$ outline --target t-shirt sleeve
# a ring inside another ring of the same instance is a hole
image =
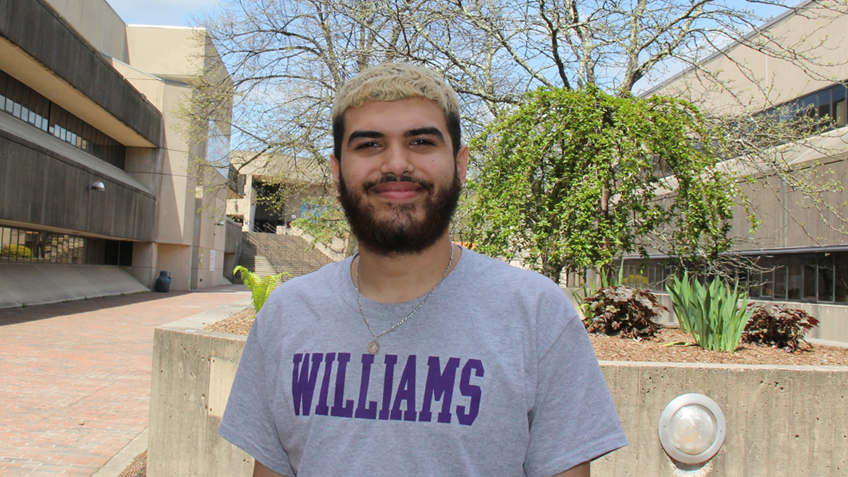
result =
[[[548,308],[549,312],[561,312],[560,319],[565,315],[565,323],[559,322],[561,332],[545,335],[545,325],[539,327],[539,358],[536,376],[536,392],[534,405],[530,415],[530,442],[525,463],[525,472],[528,477],[549,477],[627,445],[627,441],[620,423],[610,394],[584,327],[567,298],[563,297],[562,302]]]
[[[267,358],[263,350],[260,337],[261,333],[260,317],[257,317],[245,345],[223,418],[218,430],[220,435],[252,456],[266,467],[285,476],[295,476],[287,454],[283,449],[277,429],[270,411],[269,394],[273,380],[269,378],[267,367]]]

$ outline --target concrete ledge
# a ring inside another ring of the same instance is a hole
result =
[[[148,447],[147,477],[166,477],[189,475],[209,477],[251,477],[254,459],[217,435],[217,431],[246,338],[242,336],[203,331],[202,328],[248,306],[249,300],[243,300],[165,325],[154,330],[154,339]]]
[[[837,367],[689,364],[634,362],[601,362],[601,367],[631,445],[593,462],[593,475],[658,477],[687,475],[744,476],[848,476],[848,367]],[[148,466],[148,477],[190,475],[248,477],[252,474],[253,459],[218,436],[217,429],[246,337],[200,331],[215,316],[210,312],[166,325],[155,330]],[[671,400],[683,393],[702,393],[716,401],[727,418],[727,437],[716,457],[703,466],[676,465],[663,451],[658,438],[658,423],[662,411]],[[244,306],[239,305],[213,311],[224,317]]]
[[[607,361],[600,364],[631,445],[593,463],[593,473],[605,476],[661,476],[700,475],[762,477],[810,475],[821,476],[848,476],[848,435],[845,424],[848,420],[848,367],[687,364]],[[686,393],[700,393],[711,397],[721,408],[727,422],[727,435],[723,446],[716,456],[703,467],[677,465],[664,453],[658,438],[658,423],[663,410],[673,398]]]
[[[117,266],[99,265],[26,264],[0,263],[0,308],[17,307],[25,305],[43,304],[97,297],[146,292],[151,291],[129,274]]]
[[[145,429],[117,454],[95,473],[90,477],[120,477],[121,473],[134,462],[135,458],[147,449],[148,439],[148,430]]]

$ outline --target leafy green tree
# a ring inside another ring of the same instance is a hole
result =
[[[497,118],[471,144],[478,176],[469,182],[477,201],[471,217],[472,239],[482,253],[519,260],[558,282],[563,270],[608,269],[615,257],[636,252],[647,255],[649,250],[676,256],[712,258],[731,247],[729,235],[736,184],[718,168],[713,149],[721,141],[693,104],[669,98],[656,97],[646,100],[608,95],[595,86],[578,89],[542,88],[530,93],[514,112]]]

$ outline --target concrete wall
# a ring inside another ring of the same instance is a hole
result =
[[[110,65],[108,61],[44,0],[0,0],[0,39],[3,43],[0,56],[0,67],[16,78],[82,119],[126,145],[149,147],[158,146],[161,142],[161,114]]]
[[[629,446],[600,459],[593,464],[593,474],[607,477],[634,476],[656,477],[690,475],[765,477],[788,476],[843,476],[848,474],[848,437],[845,425],[848,420],[848,367],[795,367],[654,363],[602,362],[602,369],[629,441]],[[664,453],[658,438],[658,422],[664,407],[674,398],[684,393],[702,393],[713,399],[725,414],[727,433],[724,444],[716,456],[703,467],[678,466]]]
[[[186,121],[175,112],[187,100],[190,90],[185,84],[169,82],[128,65],[113,61],[114,66],[163,113],[163,146],[158,149],[128,148],[126,170],[157,193],[155,236],[153,240],[160,243],[192,245],[194,237],[194,221],[197,210],[195,206],[196,177],[195,170],[198,159],[191,159],[189,142],[184,133]],[[158,28],[161,32],[167,29]]]
[[[225,244],[224,251],[228,254],[234,254],[238,252],[242,234],[241,226],[237,223],[227,218],[225,219],[226,229]]]
[[[827,210],[823,204],[815,202],[817,197],[808,197],[800,190],[774,177],[764,178],[760,176],[757,183],[739,182],[738,187],[753,201],[753,210],[762,224],[751,234],[746,212],[742,206],[736,206],[733,211],[735,217],[731,222],[736,241],[733,250],[764,250],[789,247],[810,247],[839,245],[848,243],[848,227],[840,218],[848,217],[848,189],[835,187],[821,196],[832,210]],[[842,129],[841,133],[844,137],[837,139],[833,145],[821,147],[817,154],[809,154],[821,162],[819,166],[796,175],[797,179],[804,180],[806,174],[811,184],[823,184],[831,182],[835,185],[848,184],[848,164],[846,146],[848,139],[848,130]],[[827,157],[830,153],[836,157]]]
[[[44,264],[23,264],[5,263],[0,266],[0,308],[15,307],[28,305],[63,302],[67,300],[145,292],[150,290],[120,267],[104,265],[66,265]]]
[[[170,290],[191,290],[192,248],[190,245],[182,245],[162,244],[157,244],[157,255],[156,268],[154,272],[157,278],[160,271],[170,271],[172,280],[170,286]]]
[[[158,77],[172,79],[196,77],[203,73],[204,55],[204,44],[206,40],[205,29],[184,27],[166,27],[143,25],[129,25],[127,29],[130,62],[133,66]]]
[[[154,233],[154,212],[157,202],[152,194],[115,177],[122,172],[114,168],[115,176],[108,176],[100,170],[94,169],[28,140],[0,129],[0,220],[22,223],[31,223],[111,237],[147,241],[152,240]],[[107,189],[103,192],[89,190],[94,181],[102,181]],[[102,168],[113,167],[103,163]],[[47,136],[45,140],[57,140]],[[30,127],[20,123],[23,128]]]
[[[158,249],[157,244],[150,242],[134,242],[133,249],[132,266],[126,267],[120,267],[149,289],[153,290],[158,273],[157,265],[158,263]]]
[[[150,410],[147,477],[191,476],[206,477],[251,477],[254,459],[218,436],[217,432],[244,344],[245,337],[200,331],[204,327],[248,306],[247,301],[242,301],[157,328],[154,333],[153,365]]]
[[[814,59],[806,62],[808,68],[802,68],[784,60],[778,59],[748,46],[736,45],[702,62],[698,71],[689,70],[652,89],[649,93],[687,98],[714,112],[739,114],[745,108],[756,111],[769,104],[781,103],[832,84],[836,80],[848,80],[848,65],[844,60],[843,46],[848,28],[848,15],[838,14],[810,1],[797,13],[783,16],[769,26],[764,35],[752,37],[752,43],[765,45],[765,50],[774,49],[777,44],[789,49],[783,56],[795,55],[799,58]]]
[[[597,460],[593,465],[593,475],[658,477],[687,475],[744,476],[843,476],[848,474],[848,436],[845,425],[848,420],[848,367],[794,367],[656,363],[602,362],[601,366],[631,446]],[[154,477],[177,475],[230,476],[251,476],[251,458],[216,435],[216,431],[246,337],[201,331],[204,326],[245,306],[247,302],[216,310],[217,316],[204,314],[159,328],[155,332],[148,463],[148,475]],[[715,400],[726,416],[727,436],[721,451],[705,466],[677,467],[661,448],[658,437],[659,418],[666,405],[674,398],[683,393],[702,393]]]
[[[105,0],[45,0],[92,45],[100,51],[111,57],[127,62],[128,58],[126,35],[126,26],[123,21]]]

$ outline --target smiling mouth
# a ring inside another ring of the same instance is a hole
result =
[[[409,182],[390,182],[386,183],[381,183],[371,187],[368,192],[378,195],[380,197],[391,200],[408,200],[417,197],[424,190],[420,185]]]
[[[433,187],[425,181],[405,176],[399,178],[391,175],[385,177],[379,182],[366,185],[365,188],[366,192],[375,194],[379,197],[390,200],[408,200],[416,198],[423,192],[430,191]]]

